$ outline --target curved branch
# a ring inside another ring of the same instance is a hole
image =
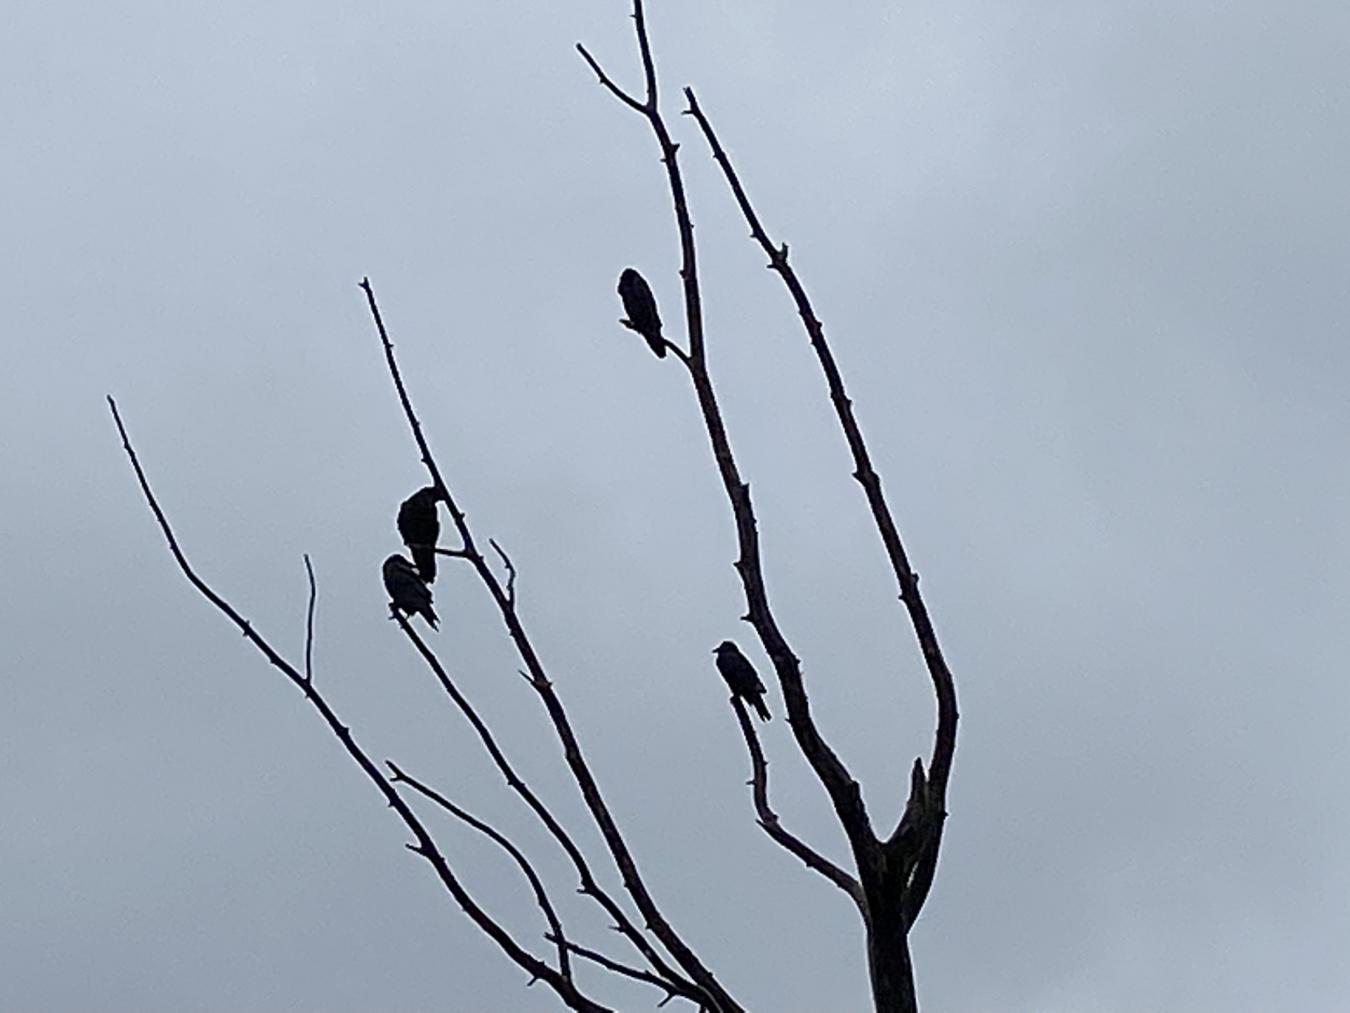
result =
[[[774,841],[845,892],[861,910],[864,904],[861,886],[853,876],[813,849],[783,827],[778,816],[769,805],[767,782],[767,765],[757,733],[740,697],[732,696],[731,703],[742,731],[752,763],[752,794],[759,824]]]
[[[548,895],[541,879],[523,852],[500,831],[466,811],[440,793],[405,772],[392,761],[386,760],[386,765],[391,771],[393,784],[403,783],[490,839],[509,854],[519,867],[529,883],[550,930],[549,939],[555,942],[558,950],[559,970],[564,977],[571,979],[569,945],[558,914]]]
[[[621,88],[610,79],[595,59],[582,43],[576,43],[576,49],[597,75],[600,83],[619,99],[627,105],[639,112],[645,111],[645,105]]]
[[[529,682],[541,698],[563,748],[564,757],[625,886],[649,928],[688,977],[705,993],[705,1000],[723,1013],[742,1013],[742,1008],[689,946],[682,940],[657,906],[591,772],[562,705],[506,591],[475,542],[463,511],[459,508],[432,455],[408,395],[368,278],[360,282],[382,343],[388,368],[427,472],[450,513],[461,540],[461,551],[471,564],[496,605],[529,676]]]
[[[315,612],[317,593],[316,581],[312,563],[307,552],[303,557],[307,573],[309,592],[307,611],[305,648],[304,675],[306,682],[311,682],[313,677],[312,654]]]
[[[564,944],[568,950],[578,956],[618,974],[662,989],[667,993],[665,999],[658,1003],[658,1007],[664,1006],[669,1000],[678,996],[697,1002],[698,998],[685,995],[670,982],[663,979],[658,976],[615,960],[595,950],[568,941]],[[549,938],[549,942],[556,942],[554,938]]]
[[[417,842],[407,846],[428,861],[447,891],[471,919],[512,960],[535,979],[545,981],[569,1008],[586,1013],[612,1013],[609,1009],[585,997],[568,978],[521,947],[502,926],[474,901],[457,879],[426,828],[354,738],[310,680],[288,662],[222,597],[218,594],[192,569],[149,485],[112,396],[107,397],[108,403],[121,439],[144,496],[167,541],[171,553],[188,581],[216,608],[241,630],[243,636],[300,690],[350,756],[403,821]]]
[[[517,572],[509,556],[494,539],[489,538],[489,543],[500,559],[507,575],[506,588],[506,596],[509,603],[514,607],[516,602],[515,587]]]
[[[768,267],[779,274],[792,297],[825,376],[831,400],[854,461],[854,478],[863,488],[872,515],[899,588],[899,596],[907,610],[933,684],[938,708],[938,722],[928,777],[935,797],[943,802],[954,751],[958,716],[954,682],[943,656],[928,612],[919,591],[917,574],[912,570],[856,418],[839,370],[819,320],[794,269],[789,265],[787,244],[776,248],[764,229],[726,153],[698,103],[692,88],[685,89],[689,114],[695,118],[707,141],[713,156],[723,172],[754,238],[769,257]]]

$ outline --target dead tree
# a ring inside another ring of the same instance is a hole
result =
[[[562,701],[516,609],[515,565],[494,540],[485,554],[423,434],[371,285],[363,279],[363,291],[395,390],[429,480],[427,495],[445,506],[457,545],[434,550],[469,567],[495,606],[518,654],[524,679],[539,697],[591,819],[605,844],[604,862],[619,876],[626,897],[609,891],[568,829],[522,779],[493,734],[437,655],[400,610],[390,611],[411,646],[470,724],[495,766],[572,865],[582,894],[604,910],[629,952],[622,959],[569,935],[536,867],[513,841],[392,761],[379,765],[362,747],[314,682],[310,661],[316,588],[308,557],[309,605],[304,663],[297,668],[192,568],[150,486],[113,398],[111,412],[145,499],[184,575],[298,690],[414,837],[407,847],[430,864],[441,886],[469,917],[534,982],[542,982],[570,1009],[595,1013],[610,1009],[577,981],[579,963],[653,987],[700,1010],[739,1013],[745,1009],[661,911],[583,752]],[[946,792],[956,739],[957,713],[954,685],[831,349],[785,245],[772,241],[692,89],[684,88],[686,108],[736,199],[747,226],[785,287],[801,319],[852,458],[852,476],[860,485],[897,586],[898,596],[925,660],[936,698],[936,730],[930,757],[914,759],[904,813],[888,835],[875,831],[858,783],[813,720],[799,660],[775,617],[768,598],[750,484],[742,477],[709,373],[694,233],[675,142],[659,104],[658,82],[641,0],[634,0],[633,17],[644,82],[641,97],[621,88],[581,44],[576,48],[604,87],[648,125],[660,149],[678,232],[686,344],[679,345],[648,325],[635,325],[662,358],[668,350],[689,377],[735,525],[738,555],[734,562],[743,590],[748,620],[772,664],[795,742],[826,793],[852,852],[848,867],[834,862],[787,829],[769,803],[765,753],[740,695],[730,699],[749,754],[753,804],[758,822],[769,838],[840,889],[855,905],[866,928],[868,967],[878,1013],[917,1011],[908,937],[933,882],[946,815]],[[452,868],[408,798],[432,804],[497,844],[525,876],[547,927],[545,956],[537,953],[478,904]]]

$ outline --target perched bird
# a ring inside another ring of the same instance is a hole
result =
[[[743,698],[753,707],[762,720],[767,721],[772,717],[764,699],[765,688],[752,665],[732,641],[723,641],[714,651],[717,667],[735,697]]]
[[[434,582],[436,575],[436,559],[435,550],[440,528],[437,510],[439,497],[435,486],[429,486],[419,490],[402,503],[397,516],[397,526],[404,543],[409,547],[412,557],[423,580],[428,583]]]
[[[432,607],[432,593],[413,564],[403,556],[396,554],[385,559],[382,567],[383,581],[391,602],[391,608],[400,611],[405,615],[421,614],[434,630],[438,628],[438,618]]]
[[[663,358],[667,351],[661,332],[662,326],[654,296],[645,279],[634,268],[626,268],[619,279],[618,290],[627,318],[620,321],[624,326],[641,334],[656,355]]]

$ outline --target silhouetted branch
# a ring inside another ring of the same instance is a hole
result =
[[[513,608],[516,604],[515,587],[517,572],[510,558],[494,539],[489,538],[489,543],[501,560],[507,574],[506,593],[507,601]]]
[[[612,81],[588,51],[581,43],[577,43],[576,48],[581,55],[597,75],[601,84],[613,93],[619,99],[637,111],[644,112],[646,108],[644,104],[625,91]]]
[[[919,591],[917,574],[913,573],[853,410],[853,406],[819,320],[796,273],[788,261],[787,244],[775,247],[762,225],[726,153],[698,103],[692,88],[685,88],[689,114],[697,121],[756,240],[769,258],[768,267],[780,275],[793,300],[825,376],[831,400],[854,461],[854,477],[862,487],[899,588],[899,596],[907,610],[934,686],[938,709],[938,723],[928,772],[932,795],[939,805],[945,805],[945,792],[954,751],[958,716],[954,682],[943,656],[929,615]]]
[[[752,793],[759,824],[773,840],[842,890],[861,908],[864,903],[860,885],[853,876],[817,852],[783,827],[778,816],[772,809],[768,801],[767,766],[757,732],[740,697],[732,696],[730,701],[740,725],[752,763]]]
[[[384,350],[387,366],[428,474],[447,506],[460,537],[462,550],[496,605],[520,657],[530,675],[529,682],[540,697],[563,747],[564,758],[625,885],[647,926],[689,978],[706,994],[705,1000],[723,1013],[742,1013],[742,1009],[688,945],[683,941],[657,906],[639,872],[634,859],[588,765],[564,709],[506,591],[476,544],[463,512],[459,508],[435,462],[414,411],[395,358],[394,351],[368,279],[361,283]]]
[[[516,792],[544,826],[571,861],[579,879],[579,892],[595,899],[615,922],[617,931],[622,933],[664,979],[673,981],[690,996],[696,998],[701,994],[693,983],[682,977],[664,961],[632,922],[615,899],[598,884],[582,852],[568,832],[516,771],[498,744],[488,725],[450,677],[444,666],[405,616],[394,614],[400,627],[436,677],[442,688],[473,727],[485,750],[512,790]]]
[[[634,11],[633,16],[640,54],[643,66],[646,91],[646,107],[654,114],[658,108],[658,85],[653,58],[646,29],[645,16],[642,0],[634,0]]]
[[[313,677],[312,654],[315,610],[317,593],[316,582],[313,567],[309,556],[306,552],[303,557],[307,573],[309,592],[307,611],[304,672],[305,682],[311,682]]]
[[[697,998],[684,995],[669,982],[653,974],[612,959],[597,951],[568,941],[564,944],[570,952],[620,975],[661,988],[667,995],[657,1006],[662,1008],[673,998],[679,997],[698,1002]],[[549,942],[555,942],[555,938],[547,937]]]
[[[424,825],[354,738],[310,680],[284,659],[231,605],[204,582],[191,567],[149,485],[113,398],[107,399],[122,442],[144,496],[167,541],[171,553],[189,582],[214,606],[242,631],[244,637],[295,685],[313,707],[352,758],[402,820],[417,841],[407,847],[427,860],[448,892],[471,919],[511,959],[535,979],[545,981],[569,1008],[587,1013],[612,1013],[608,1009],[584,996],[571,981],[519,945],[504,928],[482,909],[461,885]]]
[[[527,879],[550,929],[545,938],[555,942],[558,950],[559,972],[570,981],[571,975],[568,941],[557,912],[549,897],[541,879],[523,852],[500,831],[473,815],[421,781],[401,770],[395,762],[387,760],[386,764],[392,774],[393,784],[404,783],[466,824],[491,839],[511,856]]]

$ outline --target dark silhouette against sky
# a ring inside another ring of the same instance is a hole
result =
[[[868,983],[855,912],[754,826],[743,744],[708,648],[742,630],[732,530],[685,383],[616,322],[615,278],[634,263],[659,293],[678,291],[678,254],[656,149],[639,121],[616,110],[571,47],[631,54],[627,9],[606,0],[537,9],[272,4],[220,13],[136,3],[78,8],[18,0],[5,16],[3,264],[10,349],[0,403],[0,556],[6,563],[0,798],[0,1008],[104,1010],[457,1008],[553,1010],[437,891],[396,823],[288,687],[191,590],[172,563],[128,471],[102,396],[114,393],[194,564],[279,644],[303,647],[307,552],[318,575],[314,675],[377,755],[441,776],[458,801],[545,850],[389,617],[380,561],[401,549],[397,505],[426,480],[392,401],[356,281],[369,273],[419,394],[421,418],[473,521],[512,553],[521,605],[654,890],[741,993],[768,1011],[864,1008]],[[1350,543],[1347,148],[1350,12],[1322,1],[1293,7],[1091,3],[1060,7],[889,4],[701,3],[651,12],[664,79],[694,85],[761,211],[787,242],[824,320],[960,683],[963,725],[940,872],[912,942],[923,1002],[953,1013],[1340,1010],[1350,1004],[1350,811],[1343,772],[1350,768]],[[866,786],[903,784],[917,744],[932,735],[932,701],[799,324],[687,117],[676,122],[700,242],[711,367],[760,509],[769,588],[798,649],[817,718]],[[537,788],[581,821],[494,613],[444,556],[435,585],[442,648]],[[761,726],[779,812],[829,855],[844,852],[826,803],[775,721]],[[520,932],[539,931],[527,891],[491,844],[445,824],[454,860]]]

